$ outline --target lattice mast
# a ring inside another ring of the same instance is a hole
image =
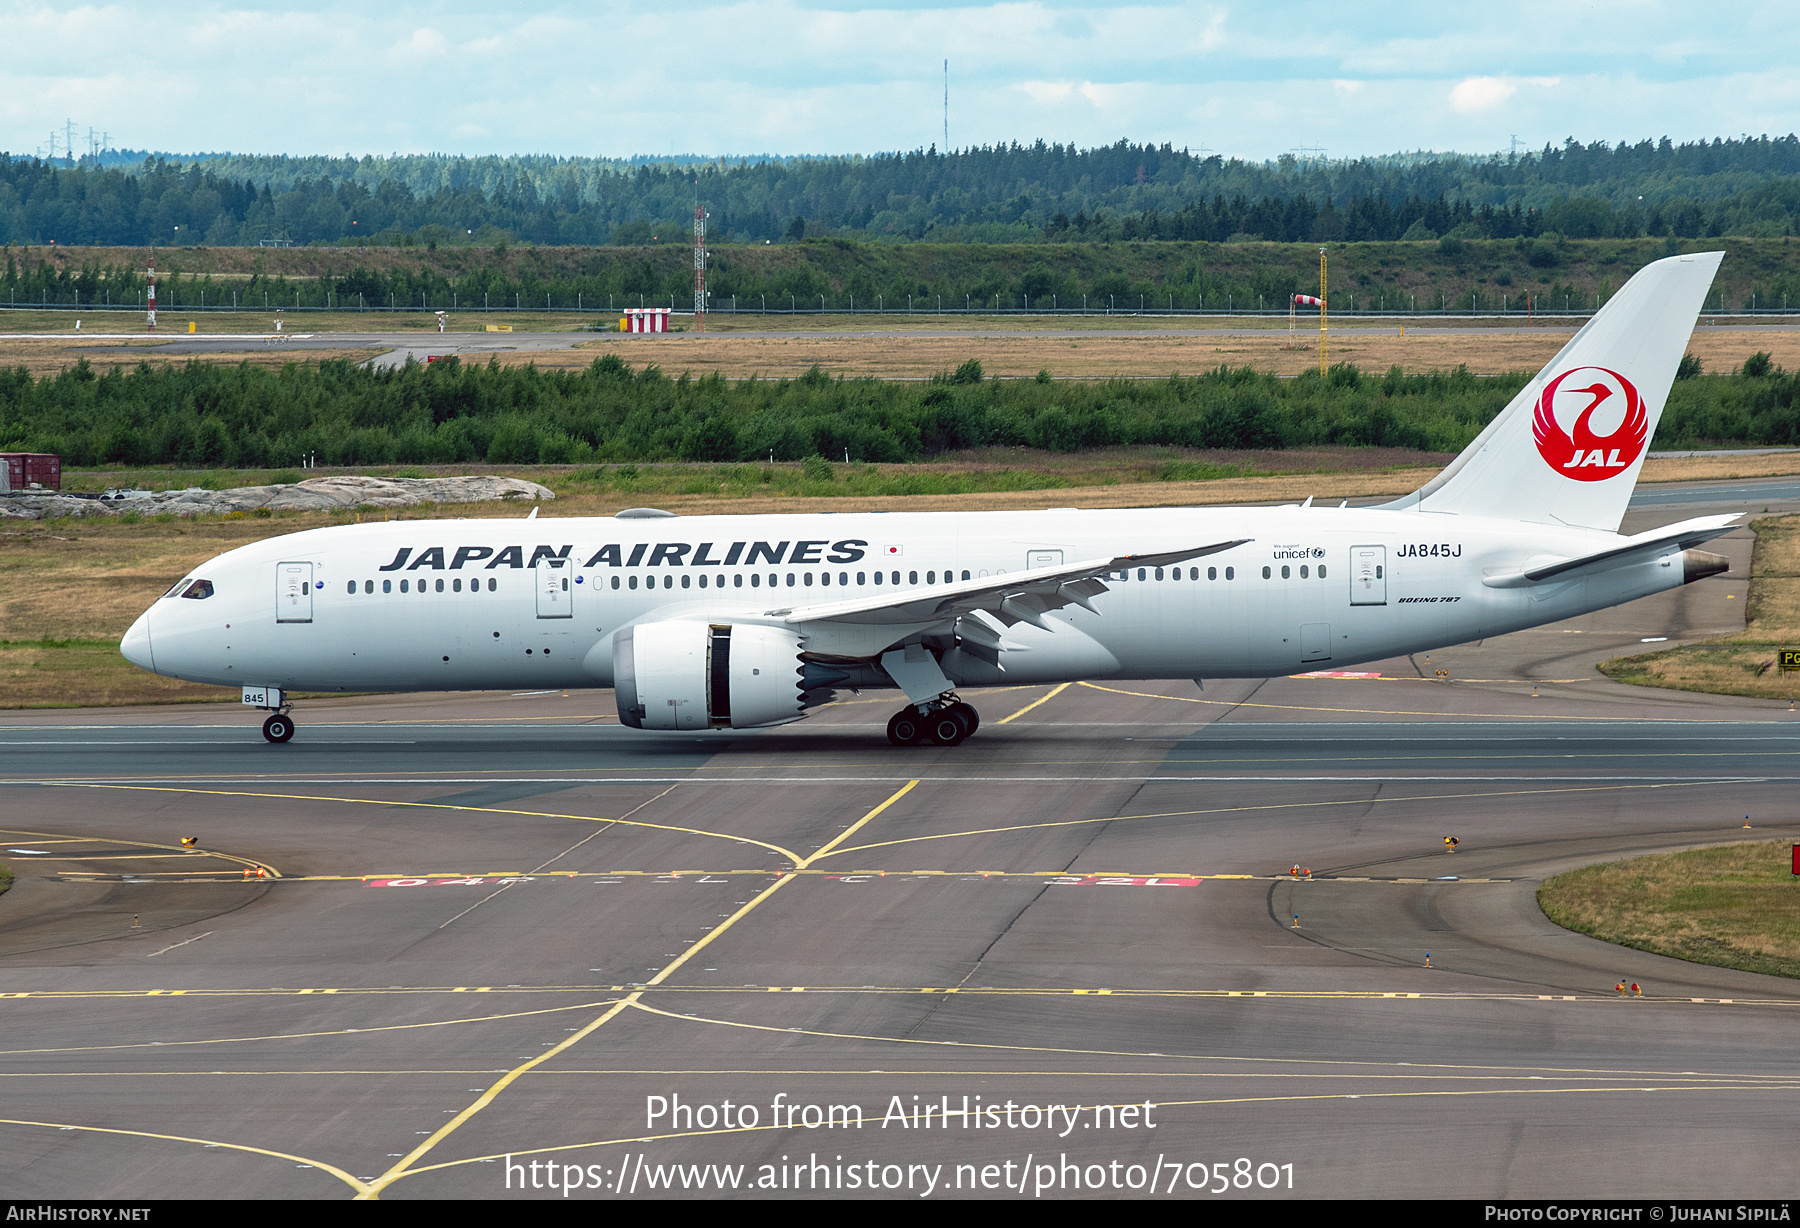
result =
[[[147,268],[147,331],[154,332],[156,325],[156,274],[153,263]]]
[[[706,214],[702,205],[697,202],[694,207],[693,233],[694,239],[694,325],[696,333],[704,331],[704,318],[707,294],[705,284],[705,278],[707,251],[705,246]]]
[[[1322,246],[1319,250],[1319,279],[1320,347],[1319,370],[1321,378],[1325,376],[1327,371],[1327,266],[1326,249]]]

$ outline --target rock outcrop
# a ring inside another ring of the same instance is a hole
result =
[[[116,516],[132,511],[146,516],[170,513],[182,517],[250,512],[259,509],[325,511],[367,508],[376,509],[507,500],[550,501],[556,495],[543,485],[521,479],[495,476],[468,476],[415,479],[347,476],[317,477],[294,484],[248,487],[216,491],[197,488],[159,492],[117,500],[79,498],[58,494],[0,496],[0,518],[37,519],[66,516]]]

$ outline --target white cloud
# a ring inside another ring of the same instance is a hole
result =
[[[395,46],[389,58],[398,63],[415,63],[426,60],[440,58],[448,52],[450,44],[448,39],[438,31],[428,28],[421,28],[414,31],[409,39]]]
[[[1448,99],[1453,109],[1461,114],[1473,114],[1494,109],[1511,98],[1522,83],[1543,87],[1554,87],[1560,83],[1560,78],[1546,77],[1519,79],[1488,76],[1466,78],[1449,91]]]
[[[1069,82],[1053,82],[1027,81],[1019,83],[1017,88],[1038,105],[1045,106],[1066,102],[1072,95],[1075,87]]]

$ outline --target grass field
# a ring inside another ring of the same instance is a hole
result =
[[[1630,684],[1773,699],[1800,700],[1800,674],[1782,672],[1778,667],[1778,651],[1784,647],[1800,647],[1800,515],[1756,519],[1750,526],[1756,534],[1744,633],[1600,663],[1599,670],[1610,678]]]
[[[743,326],[761,332],[827,335],[746,336],[734,325],[714,318],[707,332],[656,336],[597,333],[566,350],[521,352],[507,348],[507,333],[489,336],[469,359],[565,370],[586,367],[603,353],[616,353],[636,368],[653,362],[671,374],[716,372],[732,379],[797,377],[816,365],[835,375],[918,379],[954,369],[968,359],[978,359],[989,376],[1026,379],[1043,371],[1064,379],[1157,378],[1174,373],[1193,375],[1224,364],[1290,375],[1318,367],[1318,332],[1302,324],[1292,339],[1278,321],[1251,336],[1192,336],[1166,331],[1223,324],[1217,321],[1088,318],[1076,321],[951,319],[914,324],[861,318],[842,323],[776,317]],[[1517,333],[1451,323],[1400,334],[1397,327],[1338,326],[1329,335],[1328,361],[1354,363],[1365,372],[1380,373],[1398,365],[1406,373],[1449,371],[1461,365],[1482,376],[1536,370],[1555,355],[1571,334],[1553,325]],[[190,362],[194,355],[158,355],[171,336],[185,336],[186,321],[172,316],[164,335],[123,342],[93,339],[21,340],[0,334],[0,366],[24,366],[35,375],[52,374],[85,358],[99,370],[159,361]],[[1709,372],[1730,373],[1759,350],[1787,369],[1800,368],[1800,329],[1753,333],[1700,329],[1688,347]],[[262,343],[269,320],[220,314],[199,320],[202,333],[246,333],[249,345],[205,356],[205,361],[276,366],[336,359],[364,362],[379,349],[288,350]],[[376,322],[338,313],[293,321],[296,332],[365,332],[378,322],[399,341],[427,340],[438,335],[429,317],[382,316]],[[569,316],[520,321],[518,331],[571,332],[593,318]],[[0,324],[8,333],[69,330],[72,319],[27,322],[4,312]],[[1081,326],[1136,333],[1128,336],[1045,335],[1045,328],[1061,333]],[[84,319],[84,328],[137,332],[142,322],[134,316],[127,330],[120,321]],[[480,319],[452,319],[453,327],[480,327]],[[958,335],[1003,330],[1004,336]]]
[[[1196,374],[1223,365],[1293,375],[1319,366],[1318,332],[1300,328],[1291,341],[1284,327],[1255,336],[1184,336],[1152,333],[1125,337],[1063,337],[1023,334],[1010,337],[913,336],[902,333],[816,337],[746,337],[724,334],[656,336],[601,335],[566,353],[500,354],[501,364],[532,362],[544,370],[584,367],[598,354],[614,352],[636,367],[653,361],[669,372],[718,373],[730,378],[799,376],[815,364],[836,375],[923,379],[975,357],[989,376],[1025,378],[1047,370],[1053,378],[1092,379]],[[1409,374],[1467,368],[1479,376],[1538,370],[1566,344],[1571,334],[1560,328],[1520,334],[1473,329],[1427,334],[1346,327],[1329,333],[1328,363],[1352,362],[1365,372],[1380,373],[1397,366]],[[1689,348],[1709,371],[1730,372],[1759,350],[1789,370],[1800,365],[1800,330],[1769,333],[1696,332]]]
[[[1546,881],[1537,894],[1539,903],[1550,920],[1569,929],[1624,946],[1704,964],[1800,978],[1800,881],[1792,874],[1789,842],[1733,845],[1646,857],[1587,867]]]

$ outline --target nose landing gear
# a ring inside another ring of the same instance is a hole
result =
[[[245,706],[273,713],[263,722],[262,733],[269,742],[279,744],[287,743],[294,736],[295,724],[290,715],[292,706],[284,692],[276,687],[244,686],[242,700]]]
[[[889,721],[887,731],[890,742],[897,746],[932,744],[945,747],[958,745],[975,732],[979,725],[979,715],[972,706],[952,695],[938,699],[923,715],[911,704],[894,715]]]

